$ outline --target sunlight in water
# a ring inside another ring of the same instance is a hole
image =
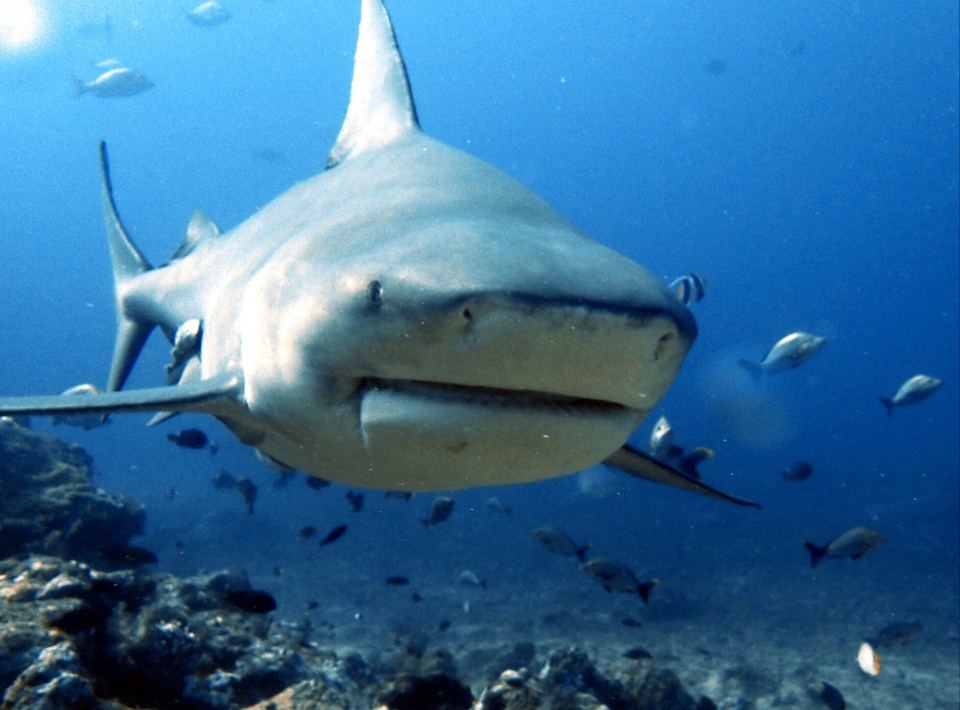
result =
[[[0,51],[13,53],[27,51],[32,48],[41,40],[45,27],[44,14],[37,0],[0,0]]]

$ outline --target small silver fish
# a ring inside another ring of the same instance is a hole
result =
[[[806,540],[802,541],[811,557],[811,566],[815,567],[824,557],[858,559],[874,548],[884,544],[890,540],[873,529],[862,527],[854,527],[835,538],[822,548]]]
[[[508,515],[512,514],[512,507],[506,505],[498,497],[489,497],[485,503],[487,508],[492,511]]]
[[[541,527],[531,531],[531,535],[535,538],[549,551],[555,554],[567,556],[576,556],[581,562],[585,562],[585,555],[591,544],[580,546],[576,545],[566,534],[552,527]]]
[[[679,277],[669,284],[669,288],[675,292],[677,297],[683,304],[687,306],[700,301],[704,298],[707,286],[707,280],[695,273],[689,273]]]
[[[52,424],[57,425],[63,424],[64,425],[90,430],[102,426],[108,422],[104,416],[100,414],[80,414],[76,415],[53,416],[51,419]],[[94,385],[85,383],[64,390],[60,395],[80,396],[101,394],[101,390]]]
[[[230,19],[231,15],[223,6],[212,0],[200,4],[187,13],[187,18],[197,26],[212,27],[223,23]]]
[[[770,349],[761,362],[757,363],[742,359],[738,360],[738,364],[752,373],[756,379],[764,373],[773,373],[798,367],[812,358],[822,347],[826,342],[825,338],[804,332],[796,332],[782,338]]]
[[[474,586],[485,590],[487,587],[487,580],[481,580],[472,570],[464,570],[458,575],[457,579],[458,583],[468,586]]]
[[[597,557],[581,565],[581,569],[599,583],[608,593],[614,591],[639,594],[644,603],[648,603],[650,591],[659,584],[659,580],[654,579],[644,582],[640,582],[629,567],[608,557]]]
[[[928,375],[918,374],[905,381],[892,398],[880,397],[880,401],[887,409],[888,415],[892,415],[894,407],[919,403],[930,397],[944,382],[939,379]]]
[[[109,98],[130,97],[148,90],[153,87],[153,83],[141,72],[127,67],[117,67],[103,73],[91,82],[86,82],[74,77],[75,97],[89,92],[101,98]]]
[[[657,459],[664,462],[683,453],[683,449],[673,444],[674,433],[671,426],[665,416],[661,416],[657,421],[654,427],[649,440],[649,449],[652,456]]]

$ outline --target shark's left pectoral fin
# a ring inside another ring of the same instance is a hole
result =
[[[242,378],[236,374],[226,374],[215,378],[182,385],[74,396],[66,395],[14,397],[0,398],[0,416],[47,415],[71,416],[83,414],[162,411],[171,412],[200,412],[218,414],[237,406],[242,394]]]
[[[657,483],[661,483],[692,492],[744,506],[760,508],[760,504],[732,496],[705,484],[702,480],[690,476],[626,444],[603,461],[603,463],[633,476]]]

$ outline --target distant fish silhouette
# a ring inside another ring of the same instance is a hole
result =
[[[706,72],[715,76],[721,76],[726,72],[728,67],[727,62],[718,58],[711,60],[704,65],[704,69]]]

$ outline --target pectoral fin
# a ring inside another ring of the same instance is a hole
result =
[[[671,486],[739,505],[760,508],[759,504],[726,494],[706,484],[701,480],[690,476],[647,455],[626,444],[602,462],[635,477]]]
[[[226,374],[215,378],[181,385],[75,396],[67,395],[14,397],[0,398],[0,416],[43,415],[55,415],[66,416],[82,414],[163,411],[181,412],[188,411],[218,414],[235,406],[242,393],[242,378],[236,374]]]

